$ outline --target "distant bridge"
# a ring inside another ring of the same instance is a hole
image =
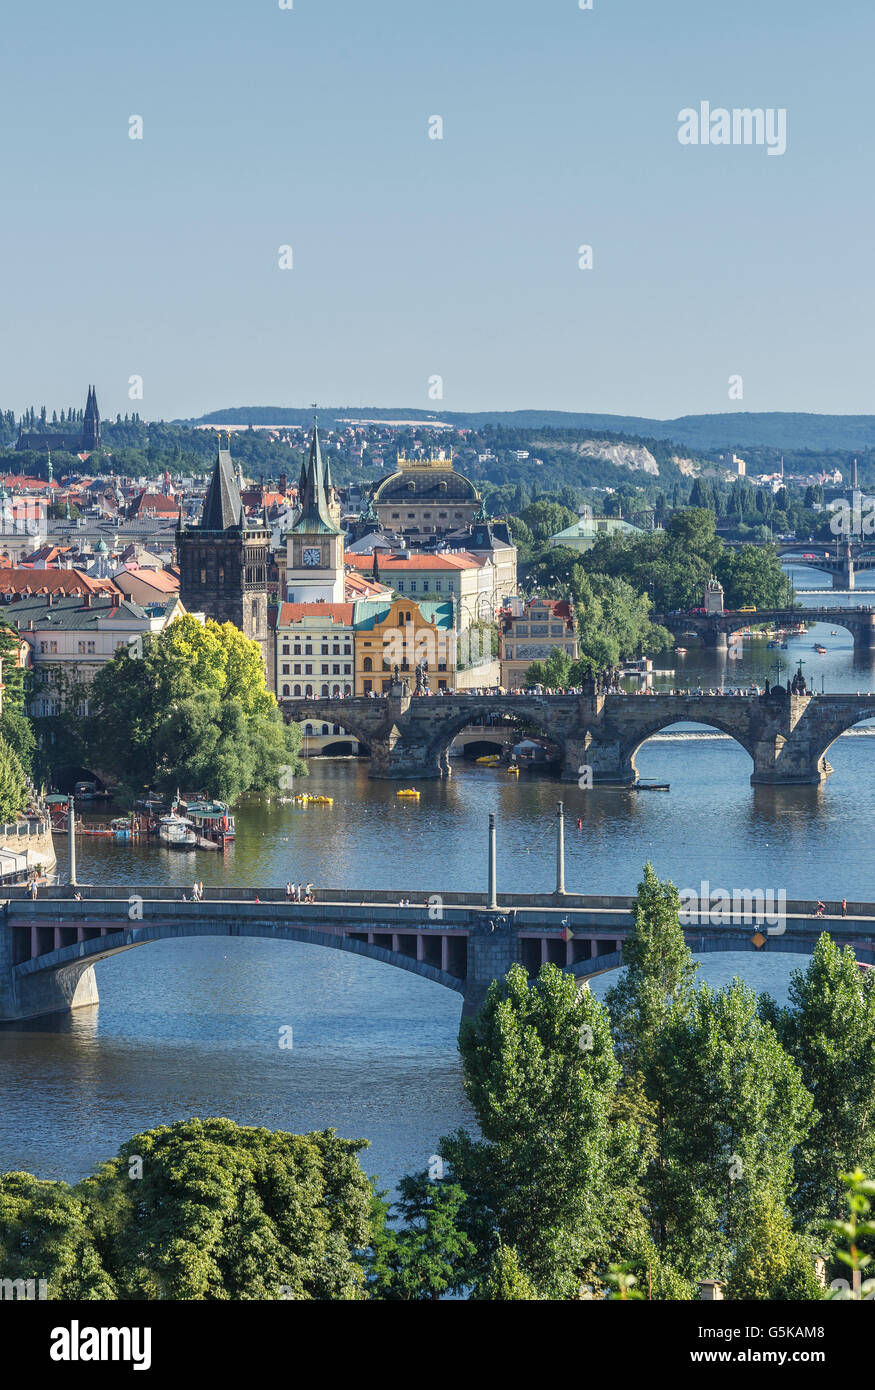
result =
[[[510,718],[554,744],[559,751],[563,781],[578,782],[585,768],[593,784],[631,785],[637,782],[636,753],[647,739],[679,721],[708,725],[734,738],[749,754],[753,763],[751,784],[787,785],[820,784],[832,771],[825,754],[836,738],[862,720],[875,718],[875,696],[839,695],[792,696],[780,686],[768,696],[690,694],[668,695],[457,695],[286,699],[279,703],[287,721],[322,720],[337,724],[369,749],[371,777],[420,781],[450,774],[449,750],[458,732],[493,717]]]
[[[788,606],[784,607],[760,609],[753,611],[729,611],[719,614],[651,613],[652,621],[666,627],[676,637],[694,632],[706,648],[725,650],[733,636],[752,624],[769,623],[775,625],[786,625],[797,622],[808,623],[819,622],[846,630],[852,635],[855,650],[871,650],[875,645],[875,606],[836,607]]]
[[[491,907],[489,894],[472,892],[416,893],[414,903],[400,905],[407,892],[322,889],[312,905],[288,902],[282,889],[211,888],[206,902],[185,902],[181,889],[155,886],[107,887],[80,888],[78,901],[69,887],[42,891],[36,902],[21,893],[5,901],[0,918],[0,1022],[11,1022],[60,1012],[98,1002],[94,963],[152,942],[190,937],[253,938],[304,943],[354,953],[416,974],[463,995],[463,1016],[477,1011],[490,984],[519,960],[532,975],[549,960],[582,980],[621,966],[623,944],[633,924],[636,899],[630,896],[590,896],[562,893],[500,895]],[[843,918],[837,904],[828,904],[825,918],[815,916],[815,902],[787,901],[785,917],[770,927],[759,909],[737,906],[725,922],[704,910],[701,922],[684,928],[693,952],[742,951],[810,953],[824,930],[840,944],[851,944],[861,962],[875,963],[875,903],[849,903]]]
[[[728,548],[737,549],[750,544],[774,547],[782,558],[792,558],[796,563],[831,575],[833,589],[855,589],[855,573],[875,569],[875,542],[838,540],[839,542],[811,541],[742,542],[723,540]]]

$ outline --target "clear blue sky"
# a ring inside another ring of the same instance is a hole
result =
[[[232,405],[362,404],[454,410],[540,407],[667,416],[732,409],[875,412],[873,240],[875,233],[871,91],[875,22],[873,0],[595,0],[590,12],[570,0],[296,0],[290,12],[273,0],[43,1],[6,8],[0,66],[0,145],[2,151],[0,406],[84,404],[85,385],[94,380],[104,415],[137,407],[146,418],[169,418]],[[755,147],[684,148],[677,141],[678,112],[705,99],[714,106],[787,108],[788,150],[781,158]],[[576,266],[580,243],[594,246],[594,270]],[[728,400],[728,377],[743,375],[744,401]],[[143,376],[143,402],[127,399],[130,375]],[[443,402],[428,400],[428,378],[444,377]],[[144,140],[128,139],[129,116],[143,116]],[[294,270],[277,268],[282,244],[293,246]],[[431,115],[443,117],[444,140],[427,138]]]

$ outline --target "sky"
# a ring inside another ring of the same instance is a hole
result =
[[[875,32],[873,0],[594,0],[587,10],[576,0],[290,0],[107,0],[7,6],[0,63],[0,148],[4,157],[0,225],[0,408],[83,406],[88,382],[96,383],[101,413],[173,419],[231,406],[375,405],[434,410],[560,409],[660,416],[739,410],[875,413],[871,63]],[[764,145],[680,144],[680,112],[709,107],[785,110],[787,148],[772,156]],[[592,246],[592,267],[581,269],[579,247]]]

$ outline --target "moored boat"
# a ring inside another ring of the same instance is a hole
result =
[[[198,844],[198,836],[194,826],[190,820],[173,812],[159,818],[158,825],[158,838],[166,847],[184,849],[196,849]]]

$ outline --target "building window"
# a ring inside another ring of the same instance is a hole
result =
[[[399,578],[397,585],[397,592],[404,592],[404,581]]]
[[[307,675],[312,675],[313,671],[311,663],[305,663],[304,674]]]
[[[416,581],[410,581],[410,592],[415,593],[417,589]]]
[[[300,697],[301,693],[301,688],[299,684],[294,685],[294,697]]]
[[[369,694],[372,690],[372,680],[364,680],[363,687],[364,693]]]
[[[324,723],[322,726],[322,735],[325,736],[330,734],[330,726]]]
[[[301,675],[301,663],[295,663],[293,673],[295,675]]]
[[[373,670],[372,660],[371,657],[365,657],[363,663],[363,670],[369,672]],[[367,683],[369,685],[371,684]]]
[[[284,698],[288,698],[290,693],[290,688],[288,684],[284,684],[282,688],[282,694]]]
[[[290,665],[287,663],[283,663],[282,668],[282,675],[290,675]]]
[[[328,663],[321,663],[321,674],[324,675],[328,674]]]
[[[202,568],[200,570],[200,585],[205,586],[207,581],[206,576],[206,569]]]
[[[435,588],[436,592],[442,592],[442,581],[436,579],[435,584]]]

